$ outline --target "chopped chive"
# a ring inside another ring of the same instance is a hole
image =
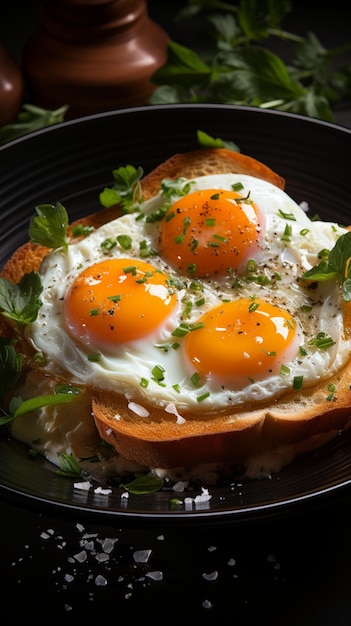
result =
[[[223,243],[228,243],[228,240],[223,236],[216,234],[215,235],[214,233],[213,238]]]
[[[280,375],[288,375],[290,372],[290,368],[287,366],[283,364],[282,364],[280,368]]]
[[[115,303],[119,302],[121,300],[122,296],[120,295],[115,295],[111,296],[108,296],[108,299]]]
[[[180,244],[184,242],[184,234],[180,235],[174,237],[174,241],[176,244]]]
[[[299,376],[295,376],[293,380],[293,390],[297,391],[302,389],[303,381],[303,376],[301,375]]]
[[[292,221],[296,221],[296,218],[294,214],[292,213],[287,213],[280,209],[279,208],[278,214],[285,219],[291,220]]]
[[[292,228],[290,224],[286,224],[283,235],[281,238],[282,241],[290,242],[292,233]]]
[[[308,227],[300,230],[300,235],[303,236],[307,235],[309,231]]]
[[[155,365],[152,370],[152,374],[155,380],[159,382],[164,380],[164,376],[165,370],[162,365]]]
[[[205,223],[206,226],[209,227],[215,226],[216,222],[215,218],[206,218]],[[215,195],[218,196],[218,194]],[[213,199],[213,196],[212,197]]]
[[[178,393],[180,392],[180,385],[177,383],[173,385],[172,384],[172,388]]]
[[[102,250],[106,253],[113,249],[117,244],[116,245],[116,241],[112,240],[111,238],[107,238],[102,242],[100,246]]]
[[[192,281],[189,286],[190,288],[191,289],[195,291],[203,291],[203,285],[199,282]]]
[[[134,265],[135,266],[128,266],[122,269],[125,274],[131,273],[132,275],[136,275],[137,269],[138,268]]]
[[[186,270],[187,272],[187,273],[191,274],[195,273],[197,268],[196,264],[189,264]]]
[[[101,355],[97,353],[90,353],[88,356],[88,360],[91,362],[97,362],[101,359],[100,358]]]
[[[330,383],[329,385],[328,383],[327,389],[329,392],[329,394],[326,399],[328,400],[326,401],[332,401],[335,399],[335,395],[336,387],[334,384]]]
[[[205,302],[205,298],[203,297],[199,299],[195,301],[195,303],[197,307],[198,307],[202,306]]]
[[[174,218],[175,216],[175,214],[173,210],[172,212],[168,213],[165,217],[165,221],[167,222]]]
[[[256,302],[252,302],[251,304],[250,302],[249,308],[250,309],[248,309],[250,313],[251,313],[258,309],[260,305]]]
[[[194,386],[198,386],[200,382],[201,381],[200,376],[198,372],[195,372],[191,377],[191,381]]]
[[[193,242],[191,248],[192,253],[197,247],[199,243],[197,239],[195,238],[194,237]]]
[[[238,191],[243,189],[244,187],[244,186],[241,182],[237,182],[237,183],[232,184],[232,188],[234,191]]]
[[[147,388],[149,383],[149,382],[146,378],[142,377],[140,381],[140,386],[144,388]]]
[[[125,235],[122,234],[117,236],[117,241],[123,249],[130,249],[132,246],[132,238],[128,235],[125,234]]]
[[[246,265],[246,270],[248,273],[252,273],[256,271],[257,267],[257,263],[255,259],[249,259]]]
[[[89,314],[91,316],[98,316],[99,314],[99,309],[95,308],[96,309],[90,309]]]
[[[216,193],[214,194],[209,198],[212,200],[218,200],[220,196],[220,193]]]
[[[208,391],[197,397],[197,402],[201,402],[210,396],[210,392]]]

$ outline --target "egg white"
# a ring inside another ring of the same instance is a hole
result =
[[[63,301],[72,282],[84,268],[110,257],[142,258],[140,251],[144,241],[148,249],[157,249],[158,235],[158,223],[147,223],[140,215],[148,216],[162,206],[164,199],[161,194],[143,203],[138,213],[129,213],[97,229],[80,241],[70,244],[67,253],[56,251],[45,256],[40,271],[43,288],[42,305],[37,320],[27,328],[27,336],[37,350],[45,355],[46,363],[44,370],[89,387],[115,391],[135,400],[146,398],[151,405],[164,406],[174,405],[177,411],[213,411],[277,397],[293,386],[294,376],[303,376],[303,386],[309,386],[332,375],[349,359],[350,341],[345,339],[339,287],[332,281],[320,284],[313,290],[302,289],[299,276],[318,262],[318,252],[323,248],[332,249],[337,239],[347,231],[335,223],[310,220],[305,211],[282,190],[265,181],[241,174],[222,174],[196,178],[192,182],[191,191],[208,188],[229,189],[237,182],[243,183],[242,196],[249,195],[265,215],[266,231],[261,243],[254,276],[231,274],[223,278],[196,279],[196,283],[202,286],[201,292],[192,288],[192,279],[180,276],[157,255],[145,259],[181,283],[177,291],[178,305],[163,325],[150,335],[122,346],[114,351],[104,352],[98,362],[89,361],[88,356],[92,351],[101,352],[98,347],[81,345],[68,334],[63,322]],[[289,372],[242,384],[240,378],[224,383],[213,375],[195,387],[191,380],[192,369],[182,347],[166,349],[177,340],[171,333],[181,322],[194,323],[204,312],[229,298],[249,297],[254,295],[288,310],[297,319],[300,340],[308,347],[306,356],[299,355],[288,364]],[[132,238],[132,248],[125,251],[118,243],[107,254],[101,245],[105,240],[126,234]],[[335,342],[331,349],[319,350],[308,345],[308,341],[320,332],[326,332]],[[152,370],[156,364],[165,369],[164,381],[153,380]],[[198,399],[206,392],[211,392],[201,403]],[[311,311],[305,312],[300,308],[311,304]],[[140,386],[143,379],[148,381],[147,387]],[[289,237],[285,237],[287,224],[290,230]],[[197,306],[200,295],[205,303]],[[185,302],[191,303],[192,307],[186,307]]]

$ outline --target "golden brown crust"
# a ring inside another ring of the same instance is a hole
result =
[[[187,153],[174,155],[154,169],[153,171],[144,178],[142,183],[145,200],[155,195],[159,192],[161,182],[164,178],[175,179],[179,177],[194,178],[200,176],[218,173],[225,173],[230,172],[249,175],[266,180],[283,190],[285,186],[285,180],[278,174],[273,171],[267,166],[253,158],[227,149],[222,148],[220,149],[214,149],[198,150]]]
[[[176,419],[163,410],[147,407],[150,411],[150,417],[142,419],[130,410],[125,398],[111,394],[95,394],[93,398],[93,411],[96,425],[102,438],[107,441],[126,457],[152,467],[164,467],[187,466],[199,463],[218,461],[234,464],[240,463],[251,456],[263,451],[277,448],[285,445],[296,444],[315,437],[315,445],[318,446],[318,435],[334,430],[335,434],[346,426],[351,419],[351,393],[350,389],[351,365],[347,365],[333,380],[336,391],[332,399],[328,390],[330,380],[321,382],[312,388],[292,393],[271,403],[249,410],[223,413],[216,415],[190,415],[182,414],[186,421],[178,424]]]
[[[100,436],[117,449],[123,456],[150,467],[167,467],[186,466],[214,461],[235,464],[240,463],[248,457],[264,450],[287,444],[303,445],[304,441],[313,441],[315,447],[325,433],[331,430],[335,432],[345,427],[350,419],[351,391],[351,364],[332,379],[337,391],[332,400],[328,400],[329,392],[325,381],[312,388],[291,394],[268,405],[234,413],[227,412],[216,415],[184,415],[185,423],[178,423],[175,417],[163,410],[150,407],[150,418],[142,419],[131,411],[124,396],[96,392],[93,399],[93,409],[96,426]],[[159,166],[142,180],[143,195],[146,200],[159,192],[160,184],[164,178],[193,177],[214,173],[239,172],[262,178],[283,189],[285,181],[268,167],[248,156],[222,149],[210,149],[175,155]],[[29,242],[15,251],[0,274],[17,283],[26,272],[39,269],[40,264],[48,249]],[[76,222],[97,227],[120,215],[120,207],[107,208]],[[9,327],[1,319],[0,334],[5,335]],[[350,319],[350,312],[346,310],[346,319]]]

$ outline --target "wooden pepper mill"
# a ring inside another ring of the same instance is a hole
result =
[[[152,74],[166,62],[169,37],[165,31],[148,17],[146,0],[44,0],[40,6],[40,27],[25,44],[22,65],[27,87],[29,101],[42,107],[53,110],[63,105],[70,105],[66,118],[72,118],[114,109],[145,104],[155,87],[151,81]]]

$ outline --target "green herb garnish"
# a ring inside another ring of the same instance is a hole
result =
[[[342,293],[343,299],[347,302],[351,301],[351,231],[341,235],[327,257],[324,257],[320,263],[304,273],[301,277],[305,280],[320,282],[335,279],[340,281],[342,288]]]
[[[21,397],[13,396],[9,404],[9,413],[3,417],[0,418],[0,426],[14,421],[18,417],[47,406],[52,406],[64,403],[70,403],[80,393],[79,389],[73,386],[60,384],[55,386],[53,394],[33,397],[27,400],[23,400]]]
[[[64,206],[59,201],[55,204],[43,204],[35,207],[37,215],[31,218],[29,229],[29,234],[30,238],[33,243],[55,249],[62,248],[66,253],[68,248],[67,234],[68,222],[68,215]]]
[[[155,478],[145,475],[139,475],[135,479],[128,483],[121,483],[120,487],[124,489],[130,493],[137,495],[145,495],[157,492],[161,489],[164,483],[163,479],[159,478]]]
[[[40,297],[42,290],[41,278],[37,272],[32,272],[24,275],[18,284],[14,284],[5,278],[0,278],[0,304],[1,314],[5,317],[23,325],[31,323],[36,320],[41,303]]]
[[[123,211],[128,213],[136,209],[135,205],[142,200],[142,192],[140,182],[143,175],[143,168],[141,167],[136,168],[131,165],[127,165],[124,167],[120,167],[112,172],[114,183],[111,187],[104,189],[100,194],[99,198],[102,206],[107,207],[117,204],[121,204]]]

